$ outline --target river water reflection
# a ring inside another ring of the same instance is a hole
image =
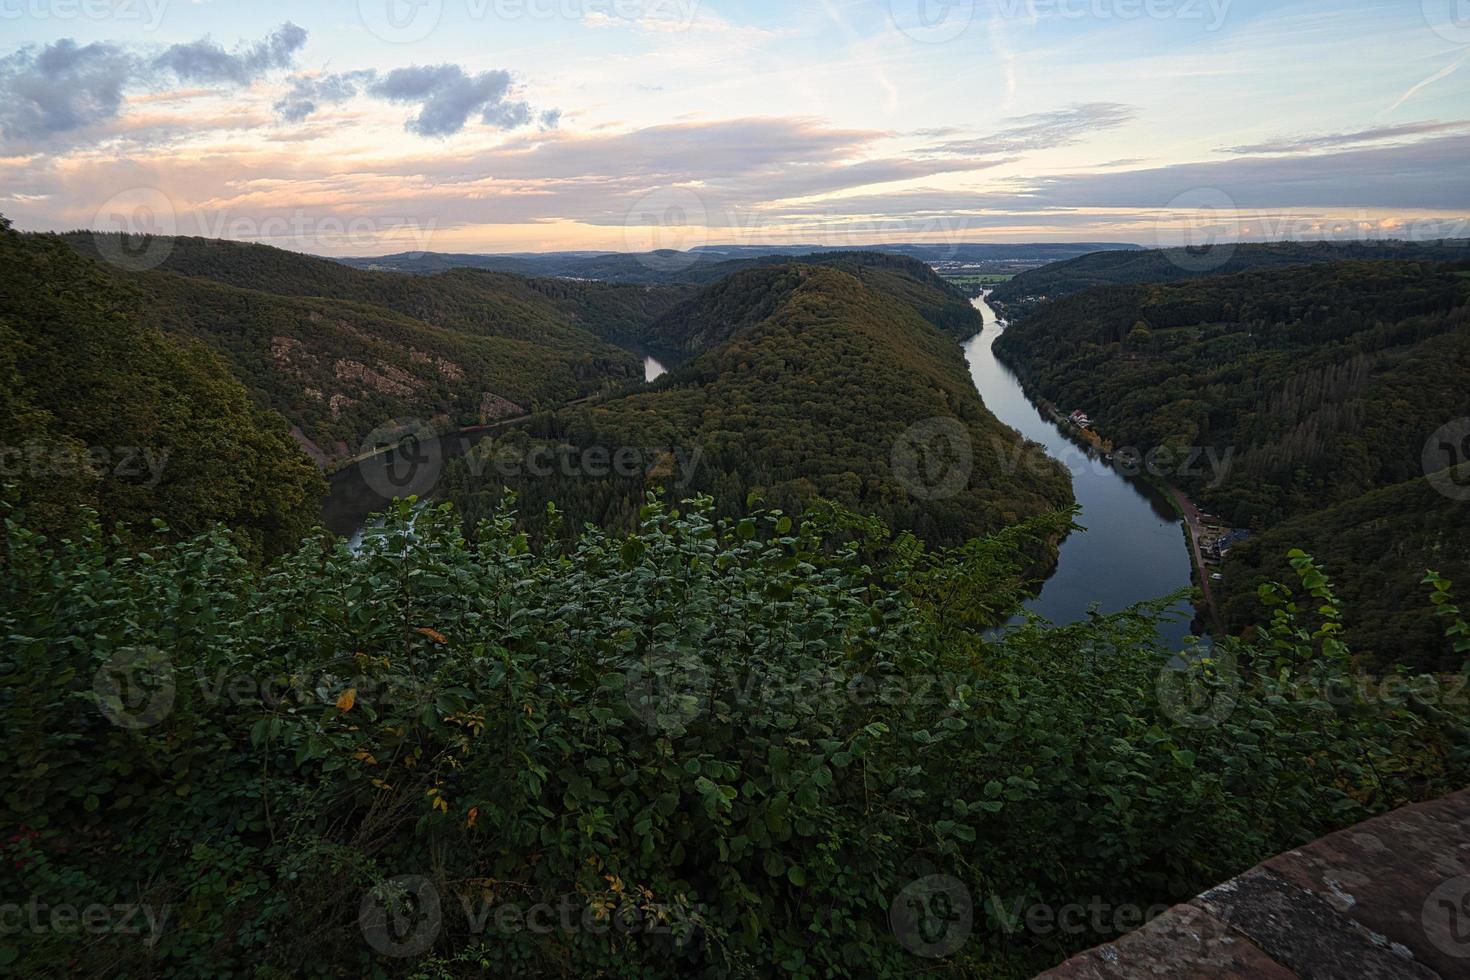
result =
[[[1064,463],[1071,472],[1076,500],[1082,509],[1076,521],[1088,530],[1071,534],[1061,545],[1058,567],[1026,608],[1059,625],[1084,619],[1094,603],[1104,613],[1116,612],[1136,602],[1160,597],[1191,585],[1191,562],[1181,517],[1151,485],[1127,477],[1073,441],[1027,397],[1015,375],[995,357],[991,345],[1004,329],[983,297],[972,301],[984,319],[985,329],[963,345],[974,382],[990,412],[1044,448],[1048,455]],[[1181,603],[1179,621],[1162,624],[1161,633],[1174,649],[1184,645],[1193,613],[1190,603]],[[1093,411],[1096,406],[1066,406]]]

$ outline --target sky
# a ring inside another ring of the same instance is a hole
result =
[[[329,256],[420,250],[483,252],[681,248],[721,245],[1099,241],[1162,245],[1233,240],[1470,236],[1470,0],[545,0],[0,0],[0,212],[22,229],[149,231],[257,241]]]

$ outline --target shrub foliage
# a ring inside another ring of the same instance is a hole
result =
[[[23,974],[333,976],[351,975],[752,976],[1023,975],[1107,934],[1038,935],[1017,927],[1008,910],[1034,903],[1165,903],[1191,894],[1273,853],[1381,810],[1466,783],[1466,717],[1436,698],[1335,697],[1285,682],[1350,674],[1337,605],[1323,571],[1296,555],[1303,606],[1283,587],[1265,590],[1276,617],[1255,641],[1167,662],[1150,607],[1061,629],[1037,624],[986,637],[1015,604],[1018,538],[1037,526],[942,553],[836,510],[813,513],[799,528],[778,511],[725,520],[705,498],[674,511],[651,499],[630,536],[588,529],[576,542],[533,548],[508,510],[467,538],[451,510],[400,508],[358,554],[322,535],[263,569],[245,560],[224,532],[127,554],[96,527],[69,540],[48,540],[7,509],[0,594],[0,757],[5,825],[18,828],[0,850],[8,894],[43,896],[48,903],[145,903],[168,914],[158,936],[88,935],[84,943],[53,930],[0,935],[0,965]],[[943,959],[919,957],[895,910],[910,883],[940,873],[964,883],[968,911],[928,918],[963,940]],[[1464,634],[1446,582],[1433,580],[1437,607]],[[548,929],[499,913],[546,904]]]

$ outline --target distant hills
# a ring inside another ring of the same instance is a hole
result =
[[[1362,242],[1284,242],[1230,244],[1207,247],[1093,252],[1024,272],[994,287],[990,300],[1011,319],[1018,318],[1045,300],[1061,298],[1097,286],[1176,281],[1200,277],[1225,275],[1252,270],[1345,261],[1382,260],[1444,262],[1470,260],[1470,240],[1447,240],[1428,242],[1393,240]]]
[[[769,256],[756,260],[720,264],[730,270],[709,286],[697,292],[648,324],[646,330],[629,339],[649,349],[667,352],[677,360],[709,348],[771,313],[771,306],[752,301],[751,290],[768,297],[763,285],[769,281],[769,271],[795,262],[805,266],[823,266],[838,269],[888,295],[902,300],[933,326],[957,339],[966,339],[979,331],[976,313],[966,294],[935,273],[926,263],[910,258],[881,252],[835,251],[789,257]]]
[[[708,283],[753,264],[772,264],[796,256],[838,255],[849,252],[866,252],[902,256],[929,264],[943,263],[1022,262],[1033,265],[1065,260],[1100,250],[1137,250],[1140,246],[1123,243],[1035,243],[1027,244],[917,244],[871,245],[847,248],[802,245],[782,246],[705,246],[686,251],[664,250],[643,253],[579,252],[484,254],[409,252],[376,257],[344,258],[337,261],[361,269],[427,274],[458,268],[480,268],[529,276],[560,277],[639,283]]]

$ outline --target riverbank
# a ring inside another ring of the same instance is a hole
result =
[[[1200,592],[1212,627],[1217,634],[1223,631],[1223,625],[1212,591],[1209,567],[1205,564],[1200,541],[1204,530],[1202,511],[1184,492],[1176,487],[1169,486],[1168,491],[1182,513]]]
[[[1129,477],[1104,460],[1104,446],[1083,438],[1053,407],[1031,397],[1018,375],[998,358],[991,345],[1004,331],[982,296],[973,302],[984,322],[983,331],[964,344],[972,379],[990,412],[1070,471],[1079,512],[1076,521],[1082,528],[1061,541],[1055,571],[1043,583],[1037,595],[1025,604],[1025,609],[1057,624],[1085,621],[1094,609],[1106,614],[1193,588],[1194,566],[1185,536],[1185,525],[1174,501],[1156,485]],[[1196,611],[1187,599],[1170,608],[1175,617],[1162,632],[1169,644],[1181,648],[1190,643]]]
[[[1087,462],[1083,469],[1090,472],[1109,472],[1156,505],[1167,509],[1177,533],[1175,549],[1182,538],[1184,546],[1180,551],[1188,567],[1188,580],[1180,586],[1196,588],[1199,599],[1191,604],[1193,616],[1192,626],[1204,632],[1219,632],[1220,620],[1209,578],[1210,570],[1204,563],[1200,541],[1203,525],[1198,507],[1174,486],[1144,469],[1136,473],[1123,472],[1112,460],[1113,443],[1094,428],[1078,426],[1068,415],[1037,391],[1019,368],[1006,362],[997,352],[993,357],[1010,376],[1026,400],[1068,445],[1083,454]],[[1053,452],[1053,456],[1065,460],[1073,457]],[[1080,472],[1069,465],[1076,481]],[[1087,524],[1085,513],[1078,521]],[[1002,328],[991,332],[997,336]]]

